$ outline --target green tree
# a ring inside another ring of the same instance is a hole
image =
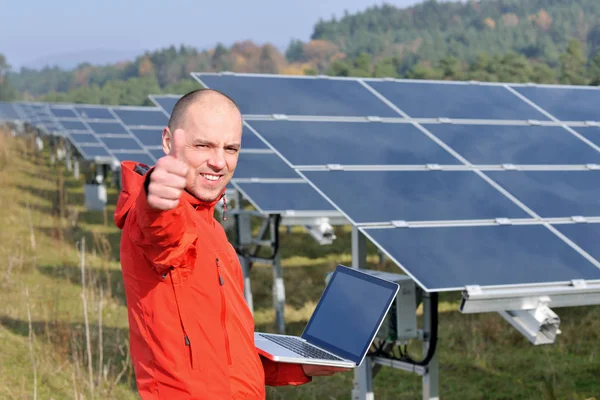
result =
[[[301,41],[296,39],[292,39],[285,53],[286,59],[290,62],[298,62],[304,60],[304,43]]]
[[[581,42],[575,39],[568,44],[566,52],[560,56],[560,62],[561,66],[560,75],[560,83],[564,84],[583,85],[587,83],[585,66],[586,64],[586,59],[584,55]]]
[[[8,79],[8,74],[11,68],[3,54],[0,54],[0,101],[9,101],[15,99],[15,92]]]
[[[401,63],[400,59],[396,57],[388,58],[382,60],[378,63],[375,66],[373,75],[376,77],[383,77],[398,78],[399,76],[397,71]]]
[[[535,63],[533,66],[532,77],[532,81],[536,83],[545,83],[547,84],[556,83],[556,71],[546,64],[542,63]]]
[[[594,57],[590,60],[590,64],[589,66],[588,73],[590,80],[590,84],[595,86],[600,85],[600,50],[598,50],[598,51]]]

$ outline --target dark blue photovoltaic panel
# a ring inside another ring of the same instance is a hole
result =
[[[155,149],[153,150],[148,150],[157,160],[165,156],[165,154],[163,150],[161,149]]]
[[[598,246],[598,239],[600,236],[600,223],[586,223],[584,224],[558,224],[553,226],[583,250],[599,261],[600,259],[600,246]]]
[[[571,129],[575,130],[575,131],[583,136],[594,144],[598,146],[600,146],[600,127],[571,127]]]
[[[134,109],[130,109],[114,108],[113,110],[123,122],[126,126],[136,126],[140,125],[149,126],[158,126],[163,127],[167,125],[168,119],[163,112],[157,109],[142,110]]]
[[[75,109],[83,119],[114,119],[114,117],[107,108],[101,107],[77,107],[76,105]]]
[[[514,89],[542,108],[556,118],[563,121],[600,121],[600,110],[597,105],[600,104],[600,89],[596,88],[575,88],[553,87],[521,87],[515,86]]]
[[[514,225],[509,226],[449,227],[402,229],[363,229],[366,234],[400,264],[408,273],[414,277],[429,291],[440,291],[461,289],[468,285],[477,285],[481,286],[567,282],[573,279],[600,279],[600,270],[542,225]]]
[[[176,103],[179,99],[181,97],[161,96],[153,96],[156,103],[164,110],[170,115]]]
[[[270,213],[283,212],[287,210],[304,211],[335,211],[332,205],[323,198],[313,187],[306,183],[256,183],[236,182],[236,186],[246,194],[248,198],[258,205],[261,210],[266,213]]]
[[[442,164],[461,164],[458,160],[411,124],[401,123],[397,124],[346,122],[262,121],[249,121],[250,125],[293,165],[320,165],[331,164],[354,165],[410,165],[435,163]]]
[[[261,114],[266,115],[277,114],[327,116],[364,116],[399,117],[399,115],[359,83],[353,80],[325,79],[282,77],[271,77],[216,75],[201,75],[197,77],[210,88],[218,90],[230,96],[238,105],[243,114]]]
[[[57,118],[78,118],[78,117],[72,109],[57,107],[55,107],[51,106],[50,109],[51,113]]]
[[[140,150],[142,149],[139,145],[133,138],[127,137],[104,137],[100,139],[106,144],[106,146],[111,150]]]
[[[275,154],[253,153],[248,153],[240,152],[237,167],[234,174],[234,179],[247,178],[300,178],[298,174],[285,163],[280,157]]]
[[[600,216],[600,175],[600,171],[488,171],[484,173],[501,185],[533,211],[544,218],[582,216]]]
[[[85,133],[69,133],[69,136],[73,142],[80,144],[85,143],[99,143],[99,142],[95,136],[91,134]]]
[[[131,132],[137,137],[144,146],[162,146],[162,130],[154,128],[147,129],[149,128],[140,129],[130,128]]]
[[[145,153],[132,153],[125,152],[121,153],[113,153],[119,162],[128,161],[133,161],[145,164],[145,165],[152,166],[155,164],[154,160],[148,155]]]
[[[120,123],[116,122],[86,122],[94,132],[98,134],[121,134],[128,135],[128,133],[124,127]]]
[[[422,124],[422,126],[438,137],[470,162],[477,165],[510,163],[515,164],[546,164],[551,165],[600,163],[600,153],[563,128],[555,126],[523,126],[487,125],[431,124]]]
[[[78,147],[89,157],[111,157],[111,155],[103,148],[105,147],[95,146],[87,146],[83,145]]]
[[[81,122],[77,121],[60,121],[60,123],[65,130],[70,131],[88,131],[87,127]]]
[[[302,173],[351,219],[356,223],[387,222],[394,220],[419,221],[509,218],[529,218],[526,213],[472,171],[303,171]]]
[[[0,120],[15,120],[19,119],[19,116],[14,107],[12,103],[8,103],[0,102]]]
[[[266,149],[269,147],[249,129],[244,124],[242,134],[242,149]]]
[[[379,92],[412,118],[436,118],[479,119],[517,120],[549,120],[544,115],[502,86],[439,83],[367,81],[369,85]]]

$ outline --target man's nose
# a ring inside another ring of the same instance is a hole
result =
[[[225,154],[223,149],[217,148],[211,153],[211,157],[209,158],[208,163],[210,167],[216,170],[221,170],[221,169],[225,168],[226,164],[225,158]]]

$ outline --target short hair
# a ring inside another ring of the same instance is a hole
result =
[[[214,89],[200,88],[190,92],[181,97],[176,103],[171,113],[168,123],[169,130],[180,124],[189,106],[196,101],[201,100],[205,96],[211,94],[216,94],[221,96],[231,103],[232,106],[239,111],[239,108],[234,100],[226,94]]]

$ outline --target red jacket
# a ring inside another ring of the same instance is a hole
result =
[[[214,208],[219,199],[210,204],[203,203],[185,191],[177,208],[166,212],[149,208],[143,186],[146,178],[134,171],[135,162],[123,162],[122,167],[122,189],[114,216],[116,225],[122,230],[120,253],[128,310],[130,333],[130,349],[139,393],[143,399],[204,399],[211,400],[242,399],[265,399],[265,385],[299,385],[310,381],[299,365],[274,363],[258,355],[254,342],[254,320],[243,295],[243,278],[237,254],[229,242],[222,227],[214,217]]]

